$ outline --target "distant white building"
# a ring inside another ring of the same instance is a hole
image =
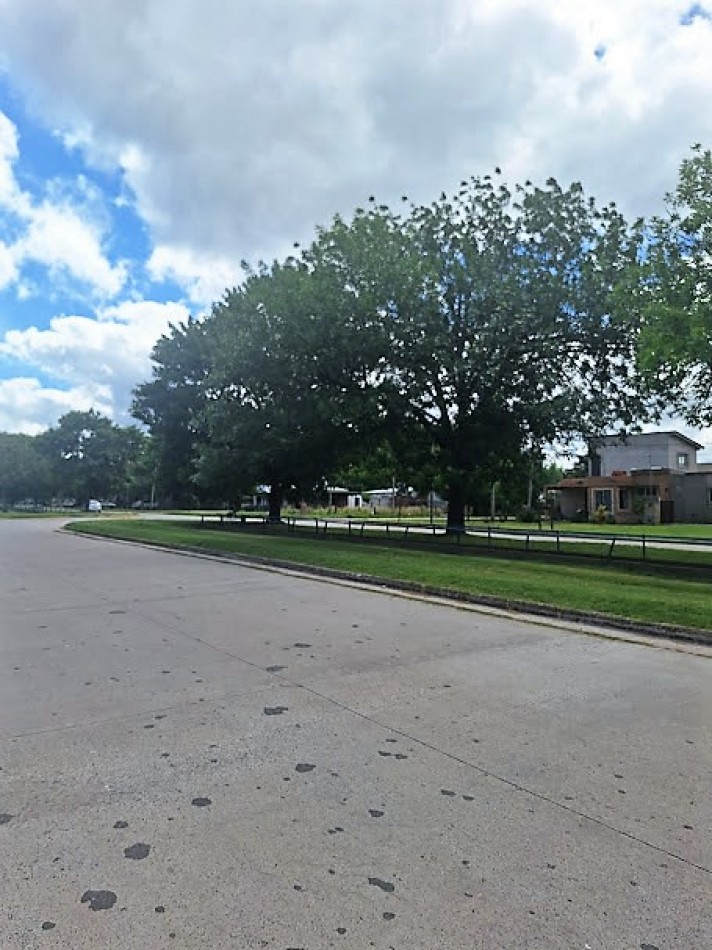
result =
[[[348,489],[334,486],[326,486],[328,508],[352,508],[356,509],[361,508],[365,504],[364,499],[359,493],[352,492]]]
[[[365,491],[362,493],[366,503],[376,508],[388,508],[392,509],[395,507],[397,494],[396,489],[392,487],[385,489],[380,489]]]

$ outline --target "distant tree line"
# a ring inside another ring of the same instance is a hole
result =
[[[151,454],[151,439],[136,426],[120,427],[95,411],[86,412],[72,411],[61,417],[56,426],[35,436],[0,432],[0,504],[11,507],[27,500],[39,504],[70,501],[83,506],[92,498],[126,504],[151,492],[153,465]]]

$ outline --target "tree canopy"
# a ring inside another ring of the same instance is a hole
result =
[[[207,396],[200,419],[203,431],[198,453],[197,482],[207,487],[218,482],[238,495],[257,481],[271,485],[271,517],[278,518],[285,491],[311,492],[343,458],[364,442],[375,418],[368,410],[371,399],[367,376],[370,368],[367,340],[360,343],[352,331],[342,289],[329,279],[331,275],[301,261],[291,260],[247,275],[244,286],[229,293],[214,309],[205,329],[212,343],[212,364],[207,380]]]
[[[38,448],[50,466],[55,490],[84,504],[91,498],[104,499],[125,498],[130,486],[133,470],[145,448],[146,436],[134,426],[120,427],[94,410],[84,411],[70,411],[60,418],[57,425],[36,437]]]
[[[149,441],[146,435],[135,426],[119,427],[93,409],[87,412],[71,411],[62,416],[54,426],[36,436],[0,433],[0,503],[10,506],[26,500],[38,503],[72,499],[84,505],[91,498],[127,502],[130,497],[142,496],[147,489],[146,462],[149,452]]]
[[[355,312],[353,345],[366,338],[377,342],[368,380],[387,428],[420,444],[447,484],[450,528],[461,527],[469,484],[474,477],[558,437],[578,435],[588,437],[605,427],[630,425],[645,412],[633,376],[634,339],[628,322],[612,311],[611,292],[636,256],[637,233],[613,206],[598,209],[576,183],[564,190],[552,179],[541,189],[528,184],[512,191],[488,177],[463,182],[459,193],[399,216],[383,205],[358,211],[350,224],[338,220],[322,233],[306,256],[316,269],[331,272]]]
[[[0,503],[4,506],[13,505],[26,500],[38,501],[50,497],[52,489],[52,473],[49,463],[40,450],[36,439],[29,435],[6,433],[0,433]]]
[[[546,443],[575,436],[590,438],[605,430],[631,428],[648,410],[636,376],[636,329],[627,312],[612,307],[613,293],[638,260],[640,223],[629,224],[613,205],[600,207],[576,183],[564,189],[551,179],[541,188],[528,183],[509,190],[496,176],[464,180],[458,192],[425,206],[405,204],[401,213],[374,202],[347,221],[338,216],[307,248],[283,261],[247,272],[243,285],[228,292],[205,319],[174,329],[154,349],[154,380],[137,388],[134,411],[157,439],[162,468],[173,470],[176,481],[232,500],[257,482],[272,486],[272,516],[277,518],[284,493],[294,487],[304,496],[333,472],[345,472],[372,453],[393,454],[399,468],[444,491],[449,499],[449,528],[462,528],[467,497],[503,472],[528,471]]]
[[[135,387],[132,414],[147,427],[152,437],[152,456],[155,487],[160,497],[177,506],[190,506],[199,496],[199,486],[195,483],[197,430],[199,415],[206,398],[206,381],[212,365],[210,342],[203,322],[190,318],[186,323],[171,327],[168,333],[159,339],[153,350],[153,370],[152,379]]]
[[[645,245],[640,260],[619,289],[619,307],[635,313],[640,323],[639,363],[643,379],[649,391],[657,397],[662,407],[672,407],[692,424],[703,425],[712,423],[712,152],[697,145],[682,163],[676,190],[667,197],[666,214],[653,219],[647,228]]]

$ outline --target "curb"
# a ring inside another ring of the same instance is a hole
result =
[[[641,622],[573,609],[469,593],[413,582],[388,579],[377,576],[303,564],[286,560],[216,551],[188,545],[172,545],[97,535],[61,527],[59,531],[84,538],[121,543],[183,555],[243,565],[257,569],[287,571],[293,574],[345,582],[356,586],[388,592],[408,594],[435,600],[439,603],[452,606],[465,605],[592,627],[704,646],[712,647],[712,632],[700,629]]]

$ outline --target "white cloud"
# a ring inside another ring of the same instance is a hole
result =
[[[152,249],[145,267],[153,280],[174,279],[192,304],[203,307],[239,279],[239,260],[279,257],[338,212],[347,214],[371,194],[395,203],[402,193],[424,202],[469,176],[501,166],[509,180],[578,179],[601,200],[615,199],[630,215],[659,211],[664,193],[674,186],[679,164],[694,141],[712,144],[712,71],[709,67],[712,24],[701,17],[679,24],[691,0],[601,0],[587,4],[561,0],[313,0],[211,0],[207,7],[192,0],[62,0],[0,0],[0,56],[33,110],[68,148],[79,150],[99,169],[124,175],[125,195],[148,227]],[[19,157],[16,129],[0,114],[0,201],[24,220],[24,243],[0,249],[0,279],[23,288],[22,261],[30,259],[87,283],[99,295],[116,296],[132,275],[106,255],[106,223],[75,196],[46,194],[41,201],[20,190],[12,170]],[[133,339],[128,329],[143,325],[118,310],[89,317],[57,317],[48,331],[23,331],[3,344],[76,387],[80,380],[125,380],[112,389],[113,407],[146,372],[150,333]]]
[[[74,277],[88,284],[97,292],[112,298],[120,291],[126,281],[126,264],[112,266],[101,252],[99,239],[93,228],[70,207],[61,207],[44,202],[32,210],[25,235],[16,245],[16,253],[20,261],[30,260],[43,264],[49,269],[50,275],[57,272],[67,271]]]
[[[169,324],[184,321],[188,318],[188,311],[183,304],[142,301],[124,303],[101,310],[95,318],[77,315],[55,317],[46,331],[34,327],[6,332],[0,344],[0,357],[32,366],[55,381],[65,385],[69,405],[56,395],[60,390],[48,388],[48,400],[43,401],[43,389],[28,385],[27,380],[16,378],[5,381],[4,385],[21,397],[30,399],[48,413],[53,405],[59,407],[85,408],[86,399],[100,401],[96,407],[115,419],[125,421],[133,387],[151,376],[150,351],[160,335],[167,331]],[[21,404],[9,402],[4,411],[6,417],[10,419]],[[81,399],[81,404],[73,405],[70,400],[76,396]],[[0,430],[4,428],[0,413]]]
[[[13,167],[20,157],[17,130],[12,122],[0,111],[0,207],[12,215],[16,222],[13,229],[19,233],[12,244],[0,243],[0,290],[19,281],[25,263],[34,262],[45,266],[53,279],[67,277],[80,281],[102,297],[113,298],[126,283],[127,271],[125,263],[112,266],[102,250],[103,229],[106,223],[97,212],[98,197],[82,177],[73,183],[75,195],[65,195],[57,182],[45,183],[49,198],[38,200],[18,185]]]
[[[216,256],[201,256],[187,247],[173,247],[166,245],[160,245],[154,249],[147,263],[147,269],[152,279],[159,281],[170,279],[183,288],[192,302],[199,307],[205,307],[221,298],[226,289],[234,287],[241,282],[242,276],[241,268],[231,260]]]
[[[350,0],[309,0],[295,5],[276,0],[215,0],[207,11],[193,0],[153,0],[151,4],[72,0],[48,6],[44,0],[5,0],[0,16],[6,58],[51,124],[63,129],[64,138],[100,164],[122,168],[157,244],[193,256],[199,266],[187,282],[199,282],[209,259],[236,261],[274,255],[338,211],[347,212],[372,193],[393,201],[402,193],[425,201],[469,174],[485,172],[497,163],[514,177],[580,179],[604,199],[615,198],[637,214],[652,209],[674,182],[677,166],[692,141],[712,139],[712,73],[708,66],[712,24],[701,18],[679,25],[689,0],[600,0],[594,5],[560,0]]]
[[[15,179],[14,170],[14,165],[19,155],[17,131],[15,125],[4,113],[0,111],[0,207],[14,213],[25,213],[28,205],[27,199],[20,190]]]
[[[18,277],[18,272],[14,250],[0,240],[0,290],[16,282]]]
[[[110,394],[105,387],[73,387],[69,389],[61,389],[44,386],[38,379],[31,377],[15,377],[10,379],[0,380],[0,431],[11,432],[20,432],[33,435],[37,434],[56,422],[61,415],[73,409],[85,411],[94,408],[105,414],[110,414],[112,407]]]

